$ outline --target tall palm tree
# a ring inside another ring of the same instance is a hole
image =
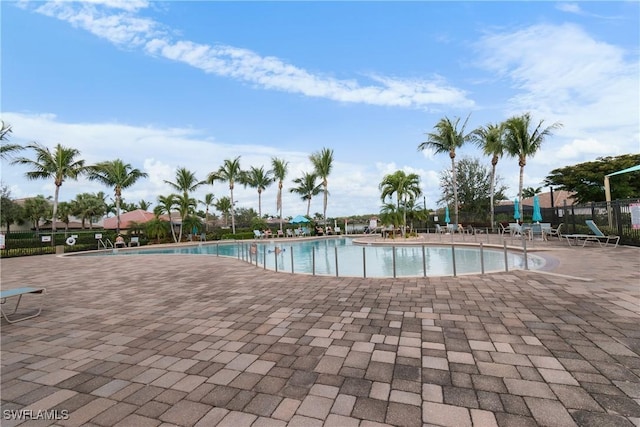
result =
[[[236,181],[241,181],[244,173],[240,167],[240,156],[239,156],[232,160],[226,159],[218,170],[209,174],[207,180],[208,184],[212,184],[217,180],[229,183],[231,210],[232,228],[232,233],[235,234],[235,203],[233,195],[234,186]]]
[[[520,217],[523,218],[523,210],[522,201],[524,170],[527,158],[533,156],[540,148],[546,137],[552,135],[552,131],[561,127],[561,123],[557,122],[543,129],[544,120],[540,120],[534,130],[530,132],[530,127],[532,126],[530,113],[526,113],[520,116],[514,116],[506,120],[504,124],[505,128],[504,142],[506,151],[510,156],[518,158],[520,168],[519,185],[519,208]]]
[[[307,211],[306,216],[309,217],[310,211],[310,206],[312,197],[318,195],[322,191],[321,184],[315,184],[318,177],[315,173],[308,173],[304,172],[302,176],[293,180],[297,187],[291,188],[290,192],[300,195],[302,200],[307,202]]]
[[[310,157],[310,160],[314,168],[314,171],[317,176],[322,179],[322,183],[324,196],[323,201],[323,221],[326,226],[326,213],[328,201],[328,181],[327,179],[331,172],[333,160],[333,150],[324,147],[320,152],[313,153]]]
[[[183,193],[183,196],[188,197],[189,193],[195,190],[201,185],[205,184],[205,181],[198,181],[196,177],[194,172],[190,171],[183,167],[177,169],[176,174],[176,178],[175,182],[173,182],[166,180],[164,182],[170,185],[174,189]]]
[[[137,206],[138,204],[139,209],[146,211],[148,211],[152,204],[152,202],[146,201],[143,199],[142,199],[138,202]]]
[[[187,221],[186,220],[188,216],[194,214],[197,206],[197,201],[193,198],[187,197],[189,196],[183,193],[182,195],[174,195],[175,205],[180,215],[181,219],[180,227],[179,231],[178,242],[181,242],[184,226]]]
[[[100,162],[92,166],[88,167],[88,180],[97,181],[105,185],[114,189],[117,223],[116,232],[119,233],[120,229],[120,211],[122,196],[122,190],[133,186],[139,179],[148,177],[148,174],[136,168],[133,168],[131,164],[125,163],[120,159],[115,160]]]
[[[472,139],[482,150],[484,154],[491,157],[491,164],[492,166],[490,188],[490,222],[493,231],[495,225],[495,205],[494,201],[496,178],[496,167],[500,158],[503,156],[505,149],[503,134],[504,134],[504,124],[489,124],[486,126],[482,126],[474,131]]]
[[[385,176],[379,186],[381,193],[381,198],[383,203],[387,197],[391,197],[395,192],[396,196],[396,212],[400,213],[402,208],[402,232],[404,236],[406,232],[407,211],[406,207],[409,200],[413,200],[419,196],[422,192],[420,188],[420,177],[414,173],[406,174],[404,171],[400,170]]]
[[[459,214],[458,197],[455,160],[456,154],[456,149],[462,147],[464,144],[472,139],[472,133],[465,134],[465,129],[470,116],[469,115],[459,131],[458,126],[460,118],[456,118],[453,122],[447,117],[442,118],[434,127],[435,131],[427,134],[427,141],[418,145],[418,150],[422,151],[426,149],[431,149],[437,154],[444,153],[448,153],[451,160],[453,188],[454,201],[455,223],[458,223]]]
[[[228,218],[231,211],[231,209],[232,205],[229,197],[222,197],[218,199],[218,201],[214,204],[215,208],[223,214],[225,222],[225,226],[228,226]]]
[[[210,206],[213,206],[215,201],[215,195],[212,193],[207,193],[206,195],[205,193],[205,197],[203,200],[199,200],[199,202],[205,205],[205,232],[209,231],[208,230],[209,218],[209,210]]]
[[[276,202],[276,206],[278,213],[280,221],[280,230],[283,230],[282,203],[282,195],[283,183],[288,173],[288,162],[284,160],[273,157],[271,160],[272,164],[272,170],[275,178],[278,182],[278,190]]]
[[[9,158],[12,153],[22,150],[24,147],[18,144],[13,144],[5,143],[5,141],[8,141],[8,134],[12,133],[12,127],[8,124],[3,121],[0,121],[1,125],[0,130],[0,143],[1,141],[0,150],[0,158],[4,159]]]
[[[158,217],[164,214],[167,214],[169,218],[169,225],[174,243],[177,243],[177,238],[175,234],[175,230],[173,226],[172,215],[173,208],[177,206],[176,196],[173,194],[166,196],[158,196],[157,200],[158,202],[157,206],[154,209],[154,214]]]
[[[259,167],[260,168],[252,166],[248,172],[244,175],[243,183],[253,188],[256,188],[258,193],[258,200],[259,204],[258,217],[262,219],[261,206],[261,195],[264,190],[270,185],[274,182],[273,173],[271,170],[265,171],[263,166]]]
[[[12,163],[25,165],[32,168],[32,171],[26,172],[26,177],[31,180],[40,179],[54,179],[55,188],[52,214],[52,232],[56,232],[56,222],[60,187],[61,187],[65,179],[77,179],[77,177],[86,171],[83,160],[77,158],[80,154],[79,150],[62,146],[61,144],[57,144],[54,148],[53,152],[43,145],[36,143],[30,143],[25,148],[34,150],[35,154],[35,160],[24,157],[17,158]],[[55,239],[52,239],[53,246]]]

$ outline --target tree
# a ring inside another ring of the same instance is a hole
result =
[[[176,180],[177,181],[173,182],[166,180],[164,182],[170,185],[174,189],[183,193],[186,198],[190,192],[194,191],[201,185],[205,184],[205,181],[198,181],[196,177],[194,172],[190,171],[183,167],[177,169],[176,174]]]
[[[82,223],[82,228],[85,229],[85,221],[89,219],[89,228],[92,229],[94,220],[104,215],[105,213],[105,207],[101,198],[95,194],[89,193],[81,193],[75,196],[77,197],[71,202],[71,210],[72,214],[80,218]]]
[[[122,196],[122,190],[133,186],[139,179],[148,177],[148,174],[132,167],[130,164],[125,164],[120,158],[112,161],[106,161],[98,163],[88,168],[88,180],[97,181],[109,187],[114,188],[117,221],[116,232],[119,233],[120,229],[120,211]]]
[[[455,156],[456,158],[456,149],[461,147],[467,142],[473,140],[473,133],[465,134],[465,129],[469,119],[469,115],[459,131],[458,126],[460,118],[456,118],[453,122],[447,117],[442,118],[434,127],[435,131],[427,134],[427,140],[418,146],[418,150],[422,151],[426,149],[431,149],[437,154],[444,153],[448,153],[451,160],[452,180],[454,207],[454,217],[456,225],[459,220],[458,216],[459,214]]]
[[[530,131],[531,124],[531,118],[529,112],[519,116],[514,116],[508,119],[504,124],[505,130],[504,142],[506,151],[510,156],[518,158],[520,168],[519,187],[519,200],[522,201],[523,192],[524,169],[528,157],[532,157],[540,148],[546,137],[552,135],[552,131],[562,126],[558,121],[547,128],[542,127],[544,120],[540,121],[533,131]],[[520,217],[523,218],[523,204],[519,203]]]
[[[24,157],[15,159],[12,163],[26,165],[33,170],[25,173],[26,177],[31,180],[53,178],[55,187],[52,215],[52,232],[56,232],[56,222],[60,187],[61,187],[65,179],[77,179],[77,177],[86,171],[83,160],[76,159],[81,153],[76,149],[70,148],[57,144],[52,152],[46,147],[37,143],[31,143],[25,147],[34,151],[35,155],[35,160]],[[52,239],[53,246],[55,239]]]
[[[288,162],[274,157],[271,159],[272,163],[272,168],[274,177],[278,182],[278,190],[276,202],[276,207],[280,221],[280,230],[284,229],[283,228],[282,207],[282,195],[283,183],[288,173]]]
[[[254,167],[252,166],[248,172],[244,174],[243,179],[243,183],[253,188],[257,189],[258,195],[258,217],[262,218],[261,207],[261,195],[264,190],[270,185],[274,182],[273,173],[272,171],[265,171],[263,167]]]
[[[180,215],[181,219],[180,227],[179,232],[178,242],[182,241],[183,230],[187,217],[194,214],[197,206],[197,201],[193,198],[188,197],[187,193],[184,193],[180,195],[174,195],[175,205]]]
[[[19,224],[23,224],[24,215],[23,208],[11,198],[10,189],[6,186],[2,185],[0,188],[0,224],[6,226],[6,233],[10,233],[10,226],[15,223]]]
[[[228,218],[230,214],[232,206],[231,201],[229,197],[223,197],[218,199],[218,200],[214,205],[217,210],[221,212],[224,218],[225,227],[226,226],[228,226]]]
[[[145,223],[145,232],[149,238],[156,238],[157,243],[160,243],[160,239],[165,238],[168,233],[169,223],[160,219],[157,217]]]
[[[383,204],[380,214],[380,219],[382,223],[388,225],[393,225],[394,229],[402,223],[403,215],[401,211],[397,205],[393,203],[388,202]]]
[[[457,187],[461,211],[470,217],[477,219],[481,218],[486,219],[486,213],[490,210],[491,198],[492,176],[492,172],[477,159],[463,158],[457,163]],[[442,195],[438,203],[450,201],[453,195],[453,175],[451,169],[447,169],[441,172],[440,183],[442,191]],[[504,193],[506,187],[502,185],[500,177],[497,174],[494,179],[495,184],[494,189],[496,199],[501,200],[505,198]]]
[[[503,124],[490,124],[485,127],[480,127],[472,133],[472,139],[482,150],[485,155],[491,156],[491,164],[492,166],[490,188],[490,223],[493,230],[495,223],[495,203],[494,199],[496,179],[496,169],[499,159],[503,156],[505,149],[503,135],[504,131]]]
[[[42,195],[37,195],[39,196],[29,198],[24,201],[24,213],[26,218],[33,224],[33,228],[38,232],[40,231],[40,221],[45,220],[51,217],[51,203]]]
[[[407,174],[403,171],[399,170],[392,174],[387,174],[379,185],[381,192],[381,199],[384,203],[388,196],[390,199],[395,193],[396,197],[396,211],[402,215],[402,219],[401,223],[403,236],[406,234],[407,213],[406,206],[409,201],[419,197],[421,193],[420,184],[420,178],[416,173]]]
[[[538,188],[530,187],[525,187],[527,188],[523,188],[522,197],[525,198],[529,198],[534,196],[542,191],[542,187],[536,187]]]
[[[146,211],[148,211],[152,204],[152,202],[144,201],[146,200],[142,199],[138,202],[138,205],[139,209]]]
[[[58,214],[57,219],[65,224],[65,230],[67,230],[70,222],[70,218],[72,214],[72,207],[71,203],[63,201],[59,203],[58,208]]]
[[[315,173],[308,173],[304,172],[302,176],[293,180],[294,184],[297,184],[297,187],[291,188],[289,192],[299,194],[302,200],[307,202],[307,211],[306,216],[309,217],[310,211],[310,206],[312,197],[318,195],[321,191],[321,184],[315,184],[318,177]]]
[[[213,193],[206,193],[205,196],[204,200],[200,200],[199,202],[205,205],[205,231],[208,231],[209,217],[209,210],[210,206],[214,205],[215,197]]]
[[[604,176],[622,170],[635,166],[640,164],[640,154],[627,154],[618,156],[599,157],[594,161],[581,163],[552,170],[544,181],[544,186],[553,186],[560,190],[564,190],[574,193],[574,198],[577,203],[583,203],[605,201],[605,194],[603,184]],[[612,200],[640,197],[640,172],[632,172],[616,175],[610,177]]]
[[[322,180],[323,194],[323,220],[326,225],[326,213],[328,201],[328,177],[331,173],[333,160],[333,150],[324,147],[320,152],[313,153],[310,157],[310,160],[314,168],[315,174]]]
[[[240,164],[240,156],[239,156],[232,160],[228,159],[224,161],[222,166],[216,171],[209,174],[207,180],[208,184],[212,184],[217,180],[228,182],[229,186],[231,207],[232,233],[235,234],[235,203],[233,195],[234,186],[236,181],[241,181],[244,173],[241,169]]]
[[[175,234],[175,230],[173,226],[172,217],[172,213],[173,209],[177,206],[177,202],[174,194],[171,194],[167,196],[158,196],[157,200],[158,203],[154,210],[156,217],[166,214],[169,216],[169,224],[174,243],[177,243],[177,238]]]
[[[5,159],[10,158],[11,154],[24,149],[21,145],[16,144],[12,144],[6,143],[8,140],[8,136],[12,131],[12,127],[8,124],[3,121],[0,121],[1,125],[0,130],[0,158]]]

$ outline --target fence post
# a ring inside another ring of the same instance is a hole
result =
[[[294,271],[294,261],[293,246],[290,246],[291,267],[291,272],[293,275]]]
[[[312,275],[315,276],[315,248],[316,247],[312,246]]]
[[[508,266],[508,259],[507,246],[506,239],[503,243],[504,249],[504,254],[505,268],[505,272],[507,272],[509,271]]]
[[[366,247],[363,246],[362,250],[363,254],[363,277],[366,278],[366,252],[365,254]]]
[[[524,264],[525,270],[529,270],[528,266],[527,247],[526,240],[527,239],[523,238],[523,248],[524,260]]]
[[[336,246],[334,246],[335,257],[336,273],[336,277],[339,277],[338,258],[338,247]]]
[[[393,270],[393,277],[396,278],[396,250],[395,246],[392,246],[392,252]]]
[[[423,243],[422,248],[422,253],[423,271],[423,276],[426,277],[427,277],[426,259],[425,250],[425,246]]]
[[[455,245],[453,244],[451,245],[452,253],[452,259],[453,273],[453,277],[456,277],[457,275],[456,263],[455,252]]]
[[[484,243],[480,242],[480,255],[481,271],[481,275],[484,275],[485,273],[484,259],[483,244]]]

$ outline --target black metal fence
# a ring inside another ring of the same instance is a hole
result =
[[[0,249],[0,257],[4,258],[21,256],[50,254],[83,251],[99,249],[99,242],[114,241],[116,235],[115,231],[77,230],[71,231],[59,231],[52,233],[51,231],[2,233],[4,236],[4,244]],[[101,236],[99,239],[95,236]]]

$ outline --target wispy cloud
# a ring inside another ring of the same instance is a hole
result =
[[[407,79],[384,76],[371,76],[370,80],[375,84],[363,84],[357,80],[341,80],[313,73],[272,56],[264,56],[250,50],[221,44],[211,45],[188,40],[176,40],[174,36],[175,31],[152,19],[139,14],[151,5],[147,1],[105,0],[95,0],[88,2],[58,2],[36,3],[34,11],[66,22],[83,29],[120,47],[128,49],[140,49],[149,54],[184,63],[208,73],[255,85],[262,89],[283,91],[348,103],[362,103],[372,105],[428,109],[437,106],[449,106],[470,109],[474,104],[465,91],[450,84],[440,77],[429,79]]]
[[[505,115],[518,114],[524,111],[531,111],[534,117],[543,118],[550,123],[559,121],[566,126],[559,132],[568,142],[566,149],[559,150],[565,158],[579,158],[583,155],[603,154],[602,147],[608,147],[612,154],[637,151],[638,143],[637,127],[640,110],[637,95],[640,89],[638,77],[640,70],[637,53],[625,51],[621,48],[593,38],[582,28],[574,24],[554,25],[541,24],[523,28],[514,32],[496,32],[483,36],[476,46],[481,57],[480,66],[500,76],[512,85],[517,94],[510,101],[510,106]]]

